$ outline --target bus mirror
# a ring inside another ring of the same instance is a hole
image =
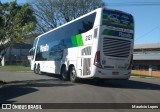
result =
[[[27,57],[29,61],[33,60],[33,56],[30,55],[28,56]]]
[[[29,55],[32,56],[34,55],[34,48],[31,48],[29,51]]]

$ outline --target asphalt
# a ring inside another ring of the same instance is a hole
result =
[[[59,79],[57,75],[50,74],[42,75],[37,75],[33,73],[28,73],[6,72],[0,72],[0,79],[5,81],[8,83],[6,84],[1,86],[0,89],[0,103],[160,103],[160,79],[158,78],[149,78],[131,77],[130,80],[108,80],[104,83],[99,83],[95,81],[89,79],[87,80],[81,80],[80,82],[76,83],[72,83],[68,81],[63,81]],[[75,111],[87,111],[85,112],[91,111],[102,112],[100,111],[106,112],[106,110],[100,109],[90,109],[88,110],[84,109],[80,110],[74,109],[66,109],[68,110],[62,110],[68,112]],[[112,110],[107,109],[107,111],[118,112],[128,112],[128,110],[124,109],[110,109]],[[55,110],[46,110],[49,111],[57,111],[55,112],[63,111],[60,109],[56,109],[58,110],[53,109]],[[153,111],[158,112],[157,110],[145,110],[145,112],[149,112]],[[137,112],[140,110],[133,109],[131,111]],[[43,111],[45,110],[41,110],[39,111]]]

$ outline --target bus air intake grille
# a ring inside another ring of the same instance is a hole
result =
[[[105,37],[103,41],[103,52],[105,56],[120,57],[128,57],[130,52],[131,46],[131,42],[127,40],[118,39]]]

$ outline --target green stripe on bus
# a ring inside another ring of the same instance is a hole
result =
[[[115,36],[119,37],[132,38],[133,40],[133,33],[129,33],[125,32],[117,31],[106,29],[102,32],[102,36],[103,35]]]
[[[72,43],[72,47],[76,47],[77,45],[76,36],[72,36],[71,39]]]
[[[106,29],[101,33],[104,35],[115,35],[115,31]]]
[[[79,46],[83,46],[84,45],[83,42],[82,35],[80,34],[78,35],[76,35],[77,45]]]
[[[84,45],[83,42],[82,35],[80,34],[76,35],[71,37],[72,44],[72,48],[73,47],[83,46]]]

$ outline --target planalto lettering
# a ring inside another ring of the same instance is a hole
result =
[[[45,46],[41,45],[40,48],[40,52],[50,51],[49,50],[49,46],[46,44]]]
[[[119,33],[120,38],[121,37],[132,38],[132,35],[128,33],[120,32]]]

